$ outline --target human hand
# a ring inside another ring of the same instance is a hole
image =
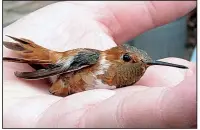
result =
[[[49,94],[48,90],[49,86],[44,80],[38,81],[27,81],[16,78],[13,73],[17,71],[32,70],[28,65],[9,63],[3,63],[3,86],[3,127],[43,127],[47,128],[58,127],[63,127],[67,128],[71,127],[116,128],[120,127],[129,128],[187,128],[196,126],[196,66],[192,63],[185,60],[174,58],[168,58],[162,60],[188,66],[189,70],[183,70],[171,67],[155,66],[150,67],[142,78],[136,85],[115,90],[92,90],[79,93],[63,98]],[[3,33],[8,35],[30,39],[37,43],[49,49],[62,51],[81,47],[94,48],[104,50],[126,41],[152,28],[162,25],[182,16],[189,12],[196,6],[195,2],[189,1],[170,2],[168,1],[143,2],[60,2],[46,7],[32,13],[9,26],[3,29]],[[4,56],[9,56],[14,55],[11,51],[4,48]],[[4,40],[10,40],[5,37]]]

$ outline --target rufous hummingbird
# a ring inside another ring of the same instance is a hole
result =
[[[51,50],[45,48],[36,44],[32,41],[22,38],[18,38],[6,35],[16,42],[10,42],[4,41],[3,43],[5,47],[15,51],[15,52],[20,54],[24,58],[3,57],[3,61],[22,63],[27,63],[36,70],[32,72],[14,72],[17,77],[29,80],[35,80],[39,79],[50,78],[52,84],[49,90],[53,95],[62,96],[66,96],[75,93],[84,91],[90,89],[96,89],[95,85],[103,86],[107,86],[106,89],[114,89],[129,86],[135,84],[143,75],[149,66],[154,65],[159,65],[175,67],[184,69],[188,69],[186,66],[169,63],[165,62],[157,61],[153,61],[148,55],[145,51],[136,48],[127,44],[120,45],[109,49],[104,51],[94,49],[84,48],[80,48],[63,52],[58,52]]]

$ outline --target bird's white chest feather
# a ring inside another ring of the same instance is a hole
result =
[[[100,65],[98,69],[94,74],[95,76],[103,74],[107,71],[111,64],[105,59],[105,56],[102,56],[102,59],[100,61]],[[102,82],[99,78],[98,80],[96,76],[95,84],[94,82],[95,85],[91,88],[90,86],[90,89],[114,89],[117,87],[115,86],[109,86],[103,83]]]

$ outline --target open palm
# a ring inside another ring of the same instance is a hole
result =
[[[3,127],[43,127],[47,128],[58,127],[91,127],[116,128],[120,127],[129,128],[149,128],[192,127],[196,125],[196,66],[192,63],[185,60],[174,58],[168,58],[162,60],[188,66],[190,70],[183,70],[170,67],[154,66],[150,67],[140,81],[136,85],[115,90],[96,89],[71,95],[64,98],[51,95],[48,91],[49,85],[45,80],[35,81],[28,81],[16,78],[13,71],[29,71],[33,69],[25,64],[7,63],[3,63]],[[169,22],[191,11],[195,6],[195,2],[144,2],[139,2],[61,2],[47,6],[30,14],[7,27],[3,31],[4,35],[8,35],[30,39],[36,43],[50,49],[58,51],[65,51],[71,49],[84,47],[104,50],[122,43],[152,28]],[[18,56],[4,47],[4,56]],[[12,40],[5,36],[3,40]],[[131,26],[133,20],[136,26]]]

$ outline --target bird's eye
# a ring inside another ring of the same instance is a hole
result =
[[[123,56],[123,60],[126,62],[129,62],[131,60],[131,56],[127,53],[126,52]]]

